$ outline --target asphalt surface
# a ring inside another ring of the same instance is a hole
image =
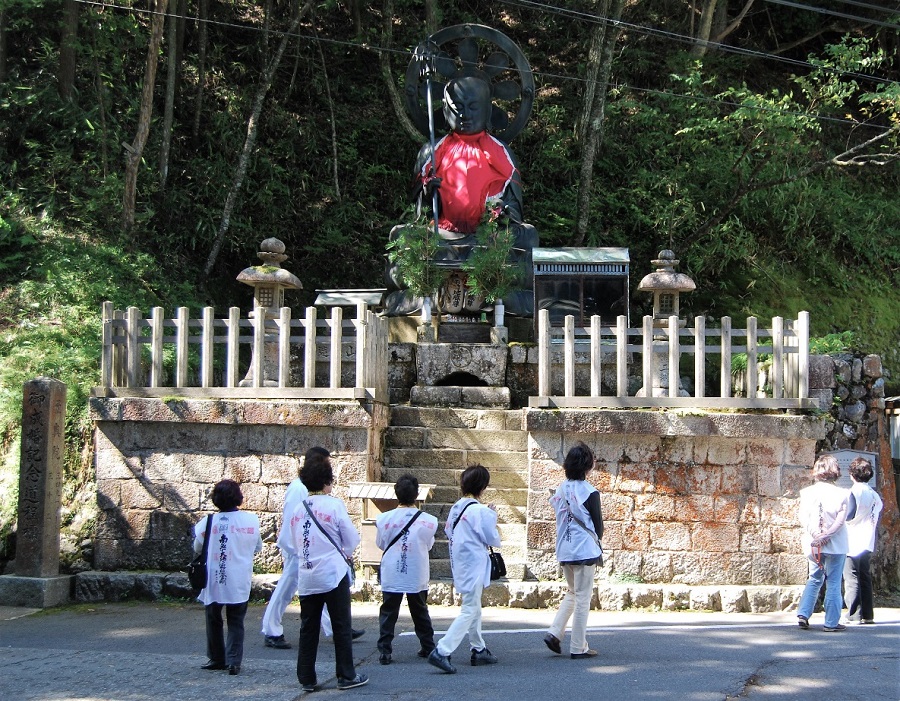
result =
[[[195,701],[255,699],[277,701],[357,697],[417,701],[504,699],[548,701],[582,699],[712,701],[738,700],[845,701],[898,701],[900,697],[900,609],[876,609],[876,625],[851,627],[843,633],[823,633],[821,612],[813,616],[811,631],[799,630],[794,614],[758,614],[615,612],[590,612],[588,642],[601,653],[594,659],[576,660],[552,654],[541,641],[554,611],[495,608],[484,609],[484,627],[487,644],[500,661],[496,666],[471,668],[465,641],[454,656],[458,674],[445,675],[414,655],[418,649],[407,610],[402,610],[394,643],[394,665],[378,665],[376,604],[354,604],[354,627],[366,628],[366,634],[353,644],[359,672],[370,675],[370,684],[346,692],[335,689],[333,645],[321,641],[317,663],[320,691],[304,695],[296,681],[296,651],[265,648],[258,632],[265,604],[251,605],[246,620],[247,637],[241,675],[200,670],[206,659],[203,608],[195,603],[132,603],[86,605],[43,611],[0,607],[0,700],[5,701]],[[458,609],[451,607],[431,607],[436,630],[444,632]],[[285,616],[285,636],[295,643],[299,627],[299,608],[295,603]]]

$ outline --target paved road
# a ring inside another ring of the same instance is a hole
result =
[[[455,659],[460,673],[446,676],[414,656],[418,647],[407,612],[401,613],[392,666],[379,666],[376,648],[377,606],[354,603],[354,624],[368,631],[354,646],[360,670],[370,675],[370,685],[343,693],[335,689],[332,645],[322,642],[317,666],[322,690],[310,695],[301,693],[295,677],[296,651],[266,649],[258,632],[264,605],[251,605],[247,619],[248,637],[242,671],[238,677],[198,669],[205,660],[203,610],[199,604],[170,603],[94,604],[38,613],[0,607],[0,700],[5,701],[201,701],[236,700],[285,701],[356,697],[413,701],[504,699],[551,701],[579,699],[713,701],[853,701],[898,701],[900,697],[900,609],[876,609],[877,626],[854,626],[844,633],[822,633],[822,614],[815,615],[811,631],[798,630],[793,614],[756,614],[591,612],[589,641],[601,654],[593,660],[575,660],[551,654],[540,641],[553,611],[485,608],[485,631],[489,647],[500,659],[498,666],[472,668],[462,645]],[[457,609],[432,607],[436,628],[445,630]],[[299,610],[295,604],[285,618],[288,638],[297,638]]]

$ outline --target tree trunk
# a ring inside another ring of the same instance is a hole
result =
[[[0,83],[5,82],[7,70],[7,52],[6,27],[6,8],[0,8]]]
[[[339,181],[338,160],[338,148],[336,122],[333,102],[328,75],[326,59],[317,33],[316,34],[316,43],[322,63],[322,70],[325,83],[326,93],[329,107],[332,142],[333,162],[333,176],[335,195],[337,201],[342,200]]]
[[[199,27],[198,48],[198,83],[195,99],[192,129],[192,143],[196,146],[199,138],[199,134],[203,100],[206,66],[206,59],[208,40],[207,26],[208,6],[209,0],[199,0],[198,7],[198,23]]]
[[[296,31],[301,19],[312,7],[313,0],[308,0],[304,6],[298,7],[290,27],[282,36],[277,51],[265,70],[255,98],[251,114],[248,120],[246,137],[232,184],[227,195],[218,232],[203,270],[204,279],[210,275],[223,244],[230,225],[230,219],[246,174],[257,136],[258,124],[264,101],[289,40]]]
[[[62,33],[60,43],[58,71],[57,73],[58,93],[63,100],[71,100],[74,88],[76,69],[76,57],[79,17],[79,5],[77,0],[65,0],[64,4]]]
[[[168,16],[167,47],[167,76],[163,126],[160,149],[159,164],[159,172],[160,192],[165,192],[168,172],[174,110],[177,75],[177,21],[173,13]]]
[[[711,33],[712,26],[718,0],[703,0],[703,6],[696,38],[697,40],[691,51],[691,55],[695,57],[702,57],[706,54]]]
[[[387,89],[398,124],[416,143],[421,143],[422,137],[406,112],[405,106],[395,83],[390,62],[392,39],[392,22],[394,11],[393,0],[385,0],[382,39],[382,46],[384,50],[380,52],[379,59],[381,67],[382,79]]]
[[[146,62],[137,131],[133,142],[127,149],[123,203],[123,230],[127,234],[134,226],[137,178],[143,151],[149,134],[153,97],[160,45],[164,27],[165,14],[167,10],[168,0],[156,0],[151,21],[151,33]]]
[[[580,142],[584,143],[593,108],[595,92],[599,89],[605,90],[605,86],[598,86],[597,81],[602,59],[602,54],[607,25],[605,21],[600,21],[595,24],[592,32],[588,58],[588,68],[586,76],[585,90],[582,113],[577,126],[577,137]],[[607,17],[610,9],[610,0],[602,0],[592,8],[602,17]]]
[[[354,36],[356,37],[360,37],[363,31],[362,22],[362,16],[360,4],[361,4],[360,0],[350,0],[350,10]]]
[[[106,114],[106,95],[102,72],[99,59],[99,52],[96,39],[96,24],[93,16],[89,25],[90,29],[92,49],[91,53],[93,61],[95,89],[97,94],[99,121],[101,131],[100,152],[103,178],[107,177],[109,168],[108,145],[108,130]]]
[[[437,31],[439,22],[439,13],[438,0],[425,0],[425,20],[426,30],[429,35]]]
[[[605,32],[601,50],[599,55],[600,63],[596,78],[596,84],[590,117],[584,129],[584,146],[580,170],[578,202],[576,212],[575,233],[573,246],[584,246],[590,218],[590,204],[594,163],[602,139],[605,120],[605,112],[607,85],[611,71],[613,52],[620,31],[614,27],[610,27]],[[609,15],[610,19],[617,20],[621,18],[625,0],[612,0]]]

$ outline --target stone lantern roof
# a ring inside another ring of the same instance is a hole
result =
[[[267,238],[261,242],[258,256],[264,264],[246,268],[237,276],[237,280],[251,286],[264,285],[277,285],[287,289],[302,289],[302,283],[295,275],[280,267],[280,263],[286,260],[288,256],[284,254],[285,246],[283,242],[276,238]]]
[[[676,272],[675,268],[679,262],[673,251],[667,249],[660,251],[658,259],[652,260],[652,264],[657,266],[657,270],[646,275],[640,282],[637,289],[644,292],[690,292],[696,290],[696,284],[688,275]]]

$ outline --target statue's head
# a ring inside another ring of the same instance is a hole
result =
[[[467,76],[451,80],[446,86],[444,92],[444,114],[451,131],[463,134],[475,134],[488,129],[489,125],[492,106],[490,85],[483,79],[472,76]]]

